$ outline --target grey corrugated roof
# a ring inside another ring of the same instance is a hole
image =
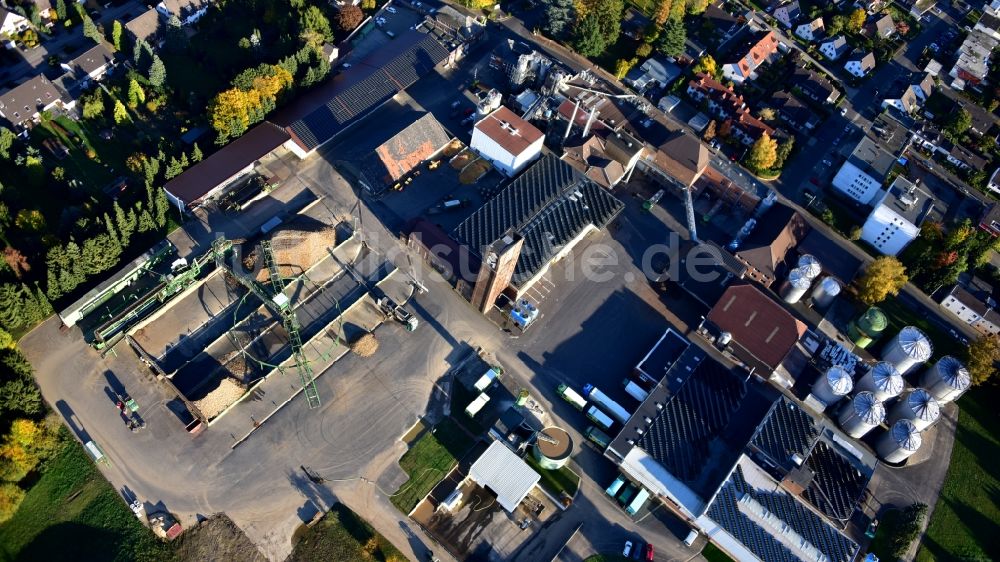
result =
[[[775,403],[750,443],[768,457],[773,462],[785,470],[792,470],[796,465],[791,456],[796,453],[802,460],[806,458],[819,436],[819,430],[812,416],[783,397]]]
[[[839,520],[848,520],[861,500],[870,477],[856,469],[849,460],[821,439],[815,446],[807,461],[807,465],[813,472],[813,479],[803,494],[806,500],[829,517]]]
[[[589,224],[603,229],[625,206],[612,195],[592,181],[582,176],[568,164],[551,155],[545,155],[457,227],[453,233],[454,237],[478,254],[512,228],[522,235],[524,243],[511,283],[517,286],[532,278],[562,247],[576,236]]]
[[[472,465],[469,472],[470,478],[478,484],[491,490],[497,494],[497,501],[507,512],[513,512],[524,498],[537,483],[540,479],[540,475],[531,468],[527,463],[512,452],[502,443],[498,441],[493,441],[489,448]]]

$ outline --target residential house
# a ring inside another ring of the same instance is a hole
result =
[[[801,68],[796,68],[792,80],[792,85],[796,88],[806,97],[820,103],[833,104],[839,98],[841,94],[826,77],[814,71]]]
[[[776,203],[759,218],[756,226],[735,253],[736,258],[748,267],[747,277],[769,288],[777,279],[783,279],[789,269],[786,260],[790,252],[808,233],[810,228],[803,218],[792,208],[780,203]]]
[[[678,78],[682,72],[679,66],[657,56],[653,56],[644,61],[642,65],[633,68],[625,77],[625,82],[641,93],[650,89],[666,87]]]
[[[719,119],[727,122],[731,125],[733,134],[745,145],[751,145],[764,133],[774,137],[774,129],[752,115],[742,96],[737,94],[730,88],[703,73],[699,73],[696,80],[690,80],[687,91],[694,100],[707,103],[709,112]]]
[[[69,74],[69,78],[81,82],[100,81],[114,64],[114,55],[106,44],[102,42],[89,49],[82,54],[67,63],[63,63],[61,67]]]
[[[732,14],[722,7],[722,2],[717,2],[709,5],[704,12],[700,16],[706,27],[710,27],[712,36],[715,40],[715,46],[723,45],[740,32],[745,27],[745,23],[743,19]]]
[[[21,84],[0,94],[0,116],[4,117],[10,124],[19,129],[27,127],[31,123],[37,120],[41,111],[48,111],[59,107],[70,109],[75,105],[75,100],[69,100],[68,96],[43,75],[39,75]]]
[[[623,15],[621,23],[621,33],[626,36],[634,40],[642,40],[651,22],[651,20],[634,7],[629,6]]]
[[[545,134],[503,105],[475,124],[470,144],[470,148],[492,163],[500,172],[509,177],[516,175],[533,161],[540,157]]]
[[[896,34],[896,25],[890,14],[886,14],[875,21],[872,25],[872,30],[879,38],[888,39]]]
[[[1000,236],[1000,203],[994,203],[986,206],[978,224],[979,228],[989,233],[994,237]],[[994,177],[1000,172],[1000,168],[994,173]]]
[[[949,73],[953,80],[952,87],[959,90],[965,89],[966,84],[977,85],[985,80],[989,71],[988,62],[994,49],[1000,44],[1000,40],[994,38],[990,35],[974,29],[966,37],[959,49],[957,60]]]
[[[989,180],[987,184],[988,189],[994,192],[1000,193],[1000,168],[997,168],[993,173]]]
[[[945,156],[946,160],[950,163],[961,168],[968,170],[985,170],[989,162],[989,160],[960,144],[953,144],[951,148]]]
[[[885,255],[897,256],[910,242],[916,239],[920,232],[920,227],[930,212],[934,209],[935,201],[927,192],[902,176],[898,176],[881,199],[874,207],[863,226],[861,239],[870,244]]]
[[[849,56],[847,61],[844,66],[845,70],[856,77],[861,78],[865,76],[875,68],[876,64],[876,60],[873,53],[870,52],[866,53],[856,50]]]
[[[876,144],[871,138],[866,136],[858,144],[845,162],[838,171],[832,182],[833,187],[852,199],[864,205],[869,205],[880,191],[895,161],[895,157]]]
[[[914,114],[921,108],[933,92],[934,84],[934,80],[932,75],[928,73],[924,73],[918,82],[910,85],[902,92],[898,98],[890,98],[884,99],[881,105],[883,108],[892,107],[905,114]]]
[[[989,162],[986,158],[963,146],[955,144],[948,138],[935,126],[929,123],[925,123],[921,126],[913,129],[912,136],[914,144],[926,151],[941,156],[954,165],[966,169],[985,170]]]
[[[770,106],[775,109],[780,119],[795,129],[802,131],[812,131],[818,126],[821,120],[813,111],[794,96],[784,91],[777,91],[770,100]]]
[[[772,138],[776,138],[776,130],[752,115],[748,109],[744,109],[737,113],[735,117],[731,118],[730,123],[732,127],[732,134],[746,146],[750,146],[765,134]]]
[[[130,37],[133,44],[141,40],[145,42],[154,48],[161,47],[164,39],[163,19],[156,8],[149,8],[141,14],[126,22],[123,27]]]
[[[17,34],[28,29],[31,26],[29,20],[23,16],[1,5],[0,6],[0,36],[12,37]]]
[[[819,17],[811,21],[801,24],[796,27],[795,32],[796,35],[804,40],[811,42],[818,40],[824,37],[825,33],[825,27],[822,17]]]
[[[362,158],[359,167],[375,192],[379,192],[401,181],[415,169],[441,152],[449,143],[451,138],[444,128],[431,113],[424,113],[403,129],[375,147]]]
[[[160,12],[164,17],[168,19],[174,16],[178,17],[182,25],[186,26],[195,23],[206,14],[211,4],[208,0],[161,0],[156,6],[156,10]]]
[[[795,24],[801,16],[800,4],[796,1],[793,1],[774,10],[773,15],[785,28],[789,29],[793,28]]]
[[[987,294],[977,295],[956,284],[952,289],[945,294],[941,301],[941,306],[950,313],[982,334],[1000,334],[1000,315],[993,309],[996,305],[991,296]]]
[[[847,41],[845,36],[839,35],[825,41],[820,45],[819,49],[823,56],[831,60],[837,60],[851,49]]]
[[[768,31],[762,35],[751,38],[747,43],[734,50],[735,55],[731,61],[723,64],[722,68],[723,74],[727,79],[737,83],[741,83],[747,80],[753,80],[756,76],[756,69],[762,64],[773,62],[778,59],[778,40],[773,31]]]
[[[998,41],[1000,41],[1000,14],[990,9],[986,9],[975,25],[973,29],[985,34]]]
[[[855,6],[864,10],[867,14],[872,14],[881,10],[885,3],[885,0],[856,0],[854,3]]]

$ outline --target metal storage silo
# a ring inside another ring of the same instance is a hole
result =
[[[838,417],[839,424],[844,431],[853,438],[857,439],[862,437],[869,431],[883,422],[885,418],[885,407],[871,392],[861,392],[855,396],[851,402],[845,403]]]
[[[841,289],[840,283],[832,277],[828,276],[822,279],[814,288],[811,295],[814,306],[820,308],[826,308],[831,304],[836,296],[840,293]]]
[[[870,307],[860,318],[850,324],[848,332],[850,337],[855,344],[864,349],[880,336],[887,326],[887,320],[883,312],[878,307]]]
[[[812,387],[811,394],[826,406],[832,405],[839,401],[842,397],[850,393],[854,386],[851,374],[844,368],[838,365],[834,365],[829,368],[825,374],[821,375]]]
[[[971,378],[967,369],[959,360],[952,356],[944,356],[924,372],[920,379],[920,384],[941,404],[957,400],[971,385]]]
[[[884,402],[891,398],[897,396],[902,392],[904,385],[902,377],[892,363],[884,362],[878,362],[864,376],[860,378],[856,386],[859,391],[868,391],[873,393],[879,400]]]
[[[905,326],[886,346],[882,353],[883,360],[894,364],[901,374],[905,374],[917,364],[925,362],[930,359],[933,349],[932,345],[928,337],[920,330],[913,326]]]
[[[923,388],[918,388],[911,391],[892,408],[888,420],[890,426],[901,419],[908,419],[915,425],[918,431],[924,431],[940,417],[940,408],[936,399]]]
[[[782,298],[788,303],[796,303],[803,297],[808,290],[812,280],[800,269],[796,268],[791,271],[787,281],[782,290]]]
[[[918,450],[922,443],[922,438],[914,423],[907,419],[901,419],[892,425],[889,431],[879,437],[876,444],[876,451],[883,460],[890,463],[901,463]]]
[[[797,268],[803,271],[804,274],[810,279],[814,279],[822,273],[822,267],[818,260],[813,256],[809,254],[802,254],[797,261]]]
[[[549,470],[559,469],[567,463],[572,452],[573,446],[572,439],[565,430],[557,427],[547,427],[537,434],[534,449],[534,456],[540,467]]]

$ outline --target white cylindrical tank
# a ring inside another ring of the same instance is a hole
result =
[[[901,463],[918,450],[922,443],[922,438],[914,423],[907,419],[901,419],[892,425],[889,431],[879,437],[876,444],[876,451],[883,460],[890,463]]]
[[[721,347],[728,345],[732,339],[732,334],[729,332],[722,332],[719,336],[717,340],[717,344]]]
[[[833,300],[841,292],[841,286],[839,282],[832,277],[828,276],[822,279],[814,288],[811,295],[814,306],[821,308],[825,308],[832,304]]]
[[[811,394],[823,403],[828,406],[832,405],[840,400],[844,396],[851,392],[854,386],[851,374],[845,369],[838,365],[834,365],[827,370],[825,374],[821,375],[812,387]]]
[[[782,298],[788,303],[796,303],[803,297],[808,290],[812,280],[800,269],[796,268],[791,271],[785,284],[782,291]]]
[[[885,407],[871,392],[861,392],[855,396],[851,402],[845,404],[838,417],[839,424],[846,433],[856,439],[863,437],[869,431],[883,422],[885,418]]]
[[[556,427],[547,427],[538,434],[534,449],[534,457],[541,467],[548,470],[555,470],[560,468],[568,462],[573,449],[572,439],[564,429]]]
[[[918,431],[923,431],[933,424],[940,417],[940,408],[936,399],[923,388],[918,388],[911,391],[904,397],[891,409],[888,422],[891,426],[901,419],[908,419],[915,425]]]
[[[893,364],[888,362],[883,361],[875,364],[865,375],[860,378],[856,387],[860,391],[867,391],[873,393],[879,400],[884,402],[898,395],[902,392],[904,385],[903,379]]]
[[[971,386],[971,378],[967,369],[959,360],[952,356],[944,356],[935,364],[924,372],[920,379],[920,384],[941,404],[953,401],[960,397]]]
[[[930,359],[933,347],[928,337],[920,330],[913,326],[906,326],[886,346],[882,353],[883,360],[894,364],[899,372],[904,375],[913,367]]]
[[[797,261],[797,268],[801,270],[810,279],[814,279],[820,275],[822,271],[821,265],[815,257],[809,254],[802,254]]]

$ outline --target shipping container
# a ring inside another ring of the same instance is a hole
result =
[[[589,426],[585,433],[586,437],[603,449],[607,448],[611,442],[611,438],[597,427]]]
[[[591,406],[587,411],[586,414],[588,418],[604,430],[610,429],[614,422],[614,420],[595,406]]]
[[[598,405],[615,419],[622,423],[626,423],[631,415],[629,411],[624,408],[605,394],[594,385],[588,384],[584,386],[584,395],[592,402]]]
[[[561,384],[557,389],[557,393],[566,401],[568,402],[576,408],[581,411],[586,407],[587,403],[586,399],[581,395],[565,384]]]
[[[627,378],[623,380],[623,385],[626,392],[631,396],[640,402],[642,402],[647,398],[649,393],[645,389],[635,382]]]
[[[623,476],[619,476],[606,490],[607,494],[612,497],[615,497],[621,489],[625,482],[625,478]]]

